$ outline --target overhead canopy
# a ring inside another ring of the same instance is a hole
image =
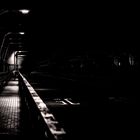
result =
[[[57,53],[64,53],[64,54],[68,53],[91,50],[96,51],[96,50],[105,51],[118,49],[128,49],[137,48],[138,44],[139,44],[137,32],[138,32],[138,19],[136,13],[128,12],[123,8],[118,10],[115,6],[111,8],[106,7],[102,5],[97,7],[95,6],[78,3],[72,4],[73,3],[68,4],[68,3],[62,5],[60,4],[54,4],[43,6],[43,4],[35,7],[24,7],[5,9],[0,9],[0,41],[2,41],[3,36],[6,32],[13,31],[24,31],[28,35],[27,40],[26,48],[33,53],[38,54],[38,56],[43,57],[49,55],[54,52]],[[18,11],[21,9],[27,9],[31,11],[25,15]]]

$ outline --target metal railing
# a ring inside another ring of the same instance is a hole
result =
[[[66,134],[65,130],[61,127],[59,123],[55,118],[53,114],[51,113],[49,109],[46,105],[38,95],[37,93],[24,76],[19,72],[19,83],[21,95],[24,100],[27,107],[30,113],[31,120],[33,121],[34,128],[35,134],[34,132],[35,136],[37,132],[39,136],[40,135],[41,138],[44,138],[48,140],[64,140],[66,136]]]

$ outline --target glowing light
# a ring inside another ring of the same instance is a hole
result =
[[[121,63],[118,58],[114,58],[114,64],[117,66],[121,66]]]
[[[27,14],[31,11],[27,9],[22,9],[18,11],[21,12],[23,14]]]
[[[122,63],[118,62],[118,66],[121,66],[121,64]]]
[[[15,56],[15,52],[13,52],[9,58],[8,60],[8,64],[14,64],[16,60],[14,59],[16,59]]]
[[[129,64],[133,66],[134,64],[134,57],[133,56],[129,56]]]
[[[20,35],[24,35],[26,33],[22,32],[19,32]]]

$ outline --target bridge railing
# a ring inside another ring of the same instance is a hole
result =
[[[24,102],[29,113],[30,119],[32,123],[32,127],[34,135],[35,135],[48,140],[64,140],[66,136],[66,134],[65,130],[61,127],[59,123],[55,118],[53,114],[51,113],[49,109],[46,105],[38,95],[37,93],[24,76],[19,72],[19,84],[21,97]]]

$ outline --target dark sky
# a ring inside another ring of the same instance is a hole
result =
[[[138,22],[136,16],[131,13],[116,11],[107,11],[102,10],[96,11],[96,12],[92,9],[70,9],[65,8],[58,11],[58,9],[51,9],[50,11],[42,10],[40,14],[38,13],[33,15],[33,21],[32,25],[33,38],[35,45],[40,46],[43,50],[47,48],[48,49],[52,50],[56,49],[61,48],[65,50],[70,49],[78,50],[82,48],[86,49],[87,50],[93,48],[93,50],[100,49],[101,51],[104,50],[120,48],[124,48],[128,49],[133,47],[137,47],[139,43],[138,38]]]

